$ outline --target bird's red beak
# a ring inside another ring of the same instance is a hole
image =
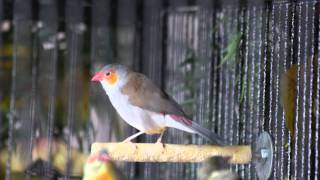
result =
[[[106,161],[104,162],[109,161],[111,160],[111,157],[107,154],[103,154],[98,156],[98,160],[102,161]]]
[[[91,80],[92,81],[101,81],[103,79],[104,75],[104,73],[102,72],[97,72],[93,77]]]

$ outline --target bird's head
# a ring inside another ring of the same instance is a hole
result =
[[[84,168],[84,178],[85,180],[90,179],[113,179],[109,177],[113,176],[113,172],[114,173],[112,168],[113,164],[112,163],[111,158],[106,150],[102,150],[98,152],[90,155],[88,158]]]
[[[104,88],[107,92],[116,87],[118,87],[125,83],[126,78],[125,78],[127,73],[129,69],[126,66],[118,64],[111,64],[103,67],[102,70],[101,70],[95,74],[91,80],[92,81],[96,81],[101,83]]]
[[[111,161],[111,158],[106,150],[102,150],[89,156],[87,162],[90,163],[99,162],[103,163]]]

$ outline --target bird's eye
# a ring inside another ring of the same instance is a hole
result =
[[[107,72],[106,75],[106,76],[110,76],[111,74],[111,72]]]

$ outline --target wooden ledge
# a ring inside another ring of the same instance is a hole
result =
[[[93,143],[91,147],[91,153],[97,152],[105,148],[109,153],[113,160],[118,161],[143,162],[200,162],[212,156],[217,156],[230,157],[229,163],[234,164],[245,164],[251,162],[251,146],[245,145],[222,146],[212,145],[190,145],[170,144],[166,144],[163,148],[162,144],[148,143],[126,143],[120,142],[118,143]]]

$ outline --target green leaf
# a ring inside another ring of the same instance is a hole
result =
[[[234,58],[238,50],[240,42],[242,37],[241,33],[236,33],[231,39],[228,44],[228,45],[224,51],[223,53],[223,57],[221,62],[218,66],[217,68],[219,68],[223,65],[227,63],[230,63],[236,59]]]
[[[241,85],[241,89],[240,102],[243,102],[246,90],[245,83],[245,76],[242,77]]]

